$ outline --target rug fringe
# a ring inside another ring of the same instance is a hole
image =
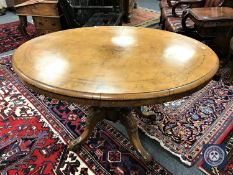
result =
[[[2,59],[2,57],[6,57],[14,55],[12,54],[14,53],[10,53],[2,52],[4,53],[0,53],[0,59]],[[14,52],[14,49],[12,50],[7,51],[7,52],[12,51]],[[5,53],[7,54],[4,54]]]
[[[178,157],[180,158],[178,159],[182,160],[180,161],[187,165],[190,166],[192,166],[192,163],[188,161],[183,159],[181,154],[176,153],[172,151],[169,147],[165,146],[165,145],[162,141],[157,138],[150,135],[139,125],[137,126],[139,127],[141,131],[143,131],[144,134],[150,138],[157,141],[158,143],[159,141],[160,146],[164,148],[164,149],[168,151],[172,154]]]

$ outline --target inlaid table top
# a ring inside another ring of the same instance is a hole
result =
[[[35,38],[22,45],[14,52],[12,65],[15,71],[26,83],[45,92],[49,92],[65,98],[74,98],[78,101],[98,106],[136,106],[165,101],[177,98],[201,88],[211,79],[218,69],[219,61],[215,53],[207,46],[193,39],[177,34],[154,29],[129,27],[98,27],[74,29],[53,33]]]

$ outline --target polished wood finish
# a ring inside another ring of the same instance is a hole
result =
[[[77,30],[69,30],[48,35],[33,39],[19,47],[14,54],[13,58],[15,71],[21,75],[25,81],[41,89],[63,95],[95,101],[97,106],[111,106],[110,102],[114,102],[113,106],[121,106],[125,103],[126,107],[131,100],[142,100],[135,105],[147,104],[147,100],[153,99],[153,103],[161,97],[168,97],[189,91],[210,79],[216,72],[218,65],[218,61],[214,52],[205,45],[193,39],[172,33],[158,30],[141,28],[127,27],[98,27],[94,28],[81,28]]]
[[[196,20],[200,22],[208,21],[221,20],[232,20],[233,18],[233,9],[229,7],[211,7],[207,8],[194,8],[190,11],[194,18]],[[204,23],[203,25],[205,25]]]
[[[193,30],[184,30],[182,27],[181,23],[181,19],[187,9],[197,8],[202,7],[202,8],[211,7],[229,6],[233,5],[232,0],[176,0],[172,5],[170,8],[167,3],[167,5],[160,6],[165,8],[161,8],[161,20],[162,28],[166,30],[184,34],[186,35],[195,37],[196,36],[196,32],[193,32]],[[187,26],[192,27],[193,27],[193,23],[191,20],[187,20],[186,22]],[[162,0],[161,2],[164,2],[161,4],[164,4],[166,0]]]
[[[96,106],[92,108],[89,116],[87,127],[81,137],[70,143],[70,149],[75,149],[78,145],[86,140],[97,122],[105,118],[115,121],[119,120],[126,126],[131,141],[139,152],[143,157],[145,161],[150,161],[151,157],[143,148],[138,138],[137,127],[131,113],[131,106],[137,106],[167,101],[178,98],[191,93],[203,87],[211,79],[218,69],[219,63],[217,56],[212,50],[202,43],[187,37],[173,33],[164,31],[146,28],[124,27],[100,27],[73,29],[50,34],[33,39],[20,46],[14,53],[12,64],[15,71],[26,84],[38,92],[49,96],[90,105]]]

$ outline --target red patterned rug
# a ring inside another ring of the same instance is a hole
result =
[[[227,130],[225,131],[227,136],[226,137],[222,139],[217,142],[219,144],[224,144],[226,149],[226,163],[224,168],[222,169],[216,167],[212,167],[210,168],[204,164],[204,160],[200,163],[199,168],[200,169],[208,175],[233,175],[233,123],[229,131]],[[230,133],[227,135],[228,131]]]
[[[0,53],[6,52],[10,50],[12,50],[16,48],[28,40],[28,38],[22,35],[19,30],[18,28],[19,22],[17,21],[15,22],[14,22],[3,24],[0,25]],[[30,23],[28,23],[27,31],[31,37],[35,37],[35,30],[34,26]]]
[[[215,143],[220,139],[225,136],[223,132],[233,124],[233,85],[226,81],[212,81],[205,87],[201,90],[191,95],[178,100],[162,104],[148,106],[142,107],[143,113],[153,116],[146,118],[141,118],[135,114],[139,125],[142,131],[151,138],[158,141],[161,145],[163,147],[168,150],[173,154],[179,157],[181,161],[188,165],[192,165],[199,159],[203,144],[211,144]],[[227,77],[230,68],[224,68],[222,73]]]
[[[18,79],[11,67],[10,56],[0,58],[0,150],[0,174],[48,174],[93,175],[106,175],[110,174],[119,175],[165,175],[170,173],[157,162],[153,161],[149,164],[144,164],[140,156],[129,142],[119,131],[114,128],[106,121],[99,123],[90,139],[84,144],[80,148],[77,152],[71,152],[67,151],[67,143],[82,133],[85,123],[86,115],[88,111],[86,107],[76,104],[69,103],[37,94],[27,89]]]
[[[148,27],[152,25],[158,24],[160,20],[160,13],[153,10],[139,7],[138,8],[133,10],[132,13],[130,23],[128,23],[122,24],[126,26],[145,27]]]

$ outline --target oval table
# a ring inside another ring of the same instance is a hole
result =
[[[69,145],[70,150],[76,150],[78,145],[87,140],[96,124],[100,121],[104,119],[115,121],[120,120],[122,124],[126,127],[130,140],[137,150],[143,157],[146,162],[151,161],[151,156],[142,146],[138,136],[138,128],[132,110],[144,105],[166,102],[180,98],[202,88],[209,82],[216,72],[219,66],[219,60],[215,53],[207,46],[193,39],[177,34],[154,29],[129,27],[120,27],[97,27],[73,29],[54,33],[42,36],[31,40],[22,45],[14,52],[12,65],[15,71],[26,84],[37,92],[53,97],[92,106],[90,109],[85,130],[80,137],[70,142]]]

